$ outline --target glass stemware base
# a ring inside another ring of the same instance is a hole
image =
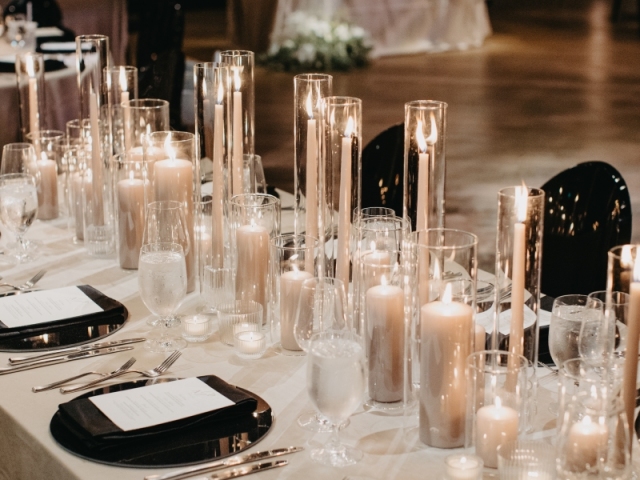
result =
[[[340,443],[337,437],[333,437],[328,443],[321,448],[315,449],[310,452],[311,459],[316,462],[326,465],[330,465],[334,467],[344,467],[355,464],[363,458],[363,454],[361,451]]]
[[[171,352],[186,348],[188,343],[181,335],[181,322],[179,318],[175,316],[170,317],[167,319],[161,319],[156,316],[152,317],[156,320],[155,325],[160,325],[161,333],[160,335],[154,338],[150,338],[145,342],[144,347],[147,350],[158,353]],[[151,324],[148,319],[147,323]]]
[[[298,417],[297,422],[300,427],[308,431],[316,433],[326,433],[332,431],[332,424],[326,419],[314,412],[305,412]],[[348,419],[338,426],[339,431],[345,428],[350,424],[350,419]]]

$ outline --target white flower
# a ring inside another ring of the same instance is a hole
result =
[[[315,47],[309,43],[305,43],[301,45],[296,53],[296,56],[299,62],[303,64],[312,62],[315,59],[316,51]]]
[[[311,18],[307,26],[310,32],[319,38],[323,38],[330,34],[331,30],[329,23],[323,20],[319,19],[315,17],[311,17]]]
[[[292,39],[288,39],[283,42],[283,47],[288,49],[292,49],[295,48],[295,43]]]
[[[363,38],[365,34],[365,33],[364,29],[356,25],[355,25],[351,27],[351,34],[353,38]]]
[[[349,40],[350,38],[349,26],[346,24],[341,24],[337,26],[336,26],[334,30],[334,34],[339,41],[345,42]]]

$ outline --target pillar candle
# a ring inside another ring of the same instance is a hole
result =
[[[509,407],[501,405],[500,397],[496,397],[494,405],[487,405],[480,408],[476,413],[476,452],[483,460],[486,467],[493,468],[497,468],[497,449],[499,446],[516,440],[518,435],[518,415],[516,411]]]
[[[404,308],[403,290],[398,286],[381,284],[367,289],[365,297],[365,308],[366,336],[369,364],[369,394],[372,400],[385,403],[402,401],[403,394]]]
[[[389,275],[391,259],[388,252],[381,250],[372,250],[365,253],[362,257],[362,277],[363,285],[362,287],[364,292],[368,291],[371,287],[381,284],[381,279],[383,275]]]
[[[41,220],[50,220],[58,217],[58,202],[57,179],[57,165],[55,161],[47,159],[43,155],[43,158],[37,162],[38,169],[40,174],[40,182],[37,189],[38,197],[38,209],[37,218]]]
[[[266,298],[267,280],[269,261],[269,235],[267,229],[258,225],[252,224],[239,227],[236,231],[237,264],[236,283],[236,300],[247,301],[251,300],[261,304],[263,308],[263,320],[267,311]]]
[[[423,305],[420,312],[421,318],[420,333],[421,337],[420,360],[420,390],[419,431],[421,441],[427,445],[442,448],[452,448],[464,445],[466,404],[466,380],[465,376],[466,360],[472,349],[471,343],[473,311],[469,305],[451,301],[450,285],[443,296],[442,301],[436,301]]]
[[[212,223],[213,221],[212,230],[213,266],[217,268],[222,268],[224,255],[224,206],[223,141],[224,124],[223,115],[223,104],[216,104],[214,108],[214,133],[213,156]],[[220,94],[219,100],[222,101]]]
[[[131,178],[122,180],[117,183],[119,250],[119,255],[120,267],[124,269],[137,269],[144,227],[145,209],[145,203],[144,194],[145,186],[143,180],[130,177]]]
[[[339,196],[338,248],[337,253],[336,278],[342,281],[348,293],[350,263],[349,252],[349,248],[351,221],[351,198],[352,180],[351,175],[352,149],[353,141],[351,136],[353,129],[353,120],[349,117],[346,134],[342,139],[340,187]]]
[[[627,333],[627,341],[624,370],[623,375],[623,395],[630,432],[630,438],[634,438],[635,433],[634,422],[635,416],[636,394],[638,347],[640,336],[640,248],[636,247],[636,256],[633,265],[633,270],[629,290],[630,294],[630,298],[628,314]]]
[[[154,192],[156,201],[177,201],[185,206],[184,214],[190,242],[190,247],[185,257],[186,261],[188,284],[188,292],[192,292],[195,288],[195,276],[196,272],[195,263],[194,218],[193,195],[193,179],[192,164],[189,160],[171,158],[154,162],[154,169],[155,185]]]
[[[483,326],[476,323],[474,327],[474,351],[478,352],[479,351],[485,350],[486,340],[486,331]]]
[[[241,84],[238,68],[234,69],[234,82],[236,91],[233,92],[233,128],[232,132],[233,136],[232,173],[232,195],[243,194],[243,141],[242,96],[242,92],[239,91]]]
[[[565,448],[566,462],[570,471],[576,473],[585,472],[597,466],[600,453],[606,448],[608,440],[608,427],[592,421],[591,417],[587,415],[571,426]]]
[[[299,270],[291,270],[281,274],[280,279],[280,320],[281,344],[283,349],[295,351],[300,351],[301,349],[296,340],[294,334],[294,328],[296,313],[300,296],[301,288],[304,281],[314,276],[311,273]]]
[[[94,215],[93,221],[95,226],[100,226],[104,225],[103,199],[102,195],[103,175],[103,169],[101,151],[101,141],[99,127],[99,110],[97,96],[95,92],[91,91],[89,104],[90,110],[90,119],[91,137],[92,141],[91,146],[92,163],[91,164],[94,187],[92,190],[92,200]]]

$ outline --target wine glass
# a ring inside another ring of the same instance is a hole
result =
[[[340,442],[339,433],[340,427],[356,409],[360,406],[365,389],[365,368],[364,349],[360,338],[354,332],[329,330],[312,336],[308,351],[307,384],[309,396],[316,409],[330,422],[332,435],[329,441],[321,448],[311,451],[311,458],[316,462],[337,467],[347,466],[355,463],[362,458],[362,452]]]
[[[186,260],[182,246],[176,243],[153,243],[142,246],[140,253],[138,281],[139,285],[140,295],[144,303],[153,314],[159,316],[159,322],[162,328],[162,332],[159,338],[147,340],[145,348],[154,352],[163,352],[172,351],[184,348],[187,344],[185,340],[179,336],[169,334],[169,329],[178,325],[180,321],[173,315],[186,295],[187,287]]]
[[[146,210],[146,216],[143,234],[142,244],[167,243],[175,243],[181,245],[186,259],[189,252],[191,243],[187,226],[183,205],[177,201],[156,201],[148,204]],[[158,324],[158,318],[152,318],[147,320],[147,324],[154,326]]]
[[[38,206],[37,192],[35,179],[31,175],[23,173],[0,174],[0,219],[8,229],[16,236],[17,244],[15,251],[11,253],[19,263],[26,263],[32,260],[24,241],[23,236],[36,217]]]
[[[586,322],[602,322],[603,312],[603,302],[595,298],[591,298],[586,295],[564,295],[555,299],[553,304],[549,332],[549,350],[554,363],[559,367],[567,360],[580,357],[579,346],[579,339],[582,325]]]
[[[589,293],[588,297],[603,302],[605,310],[603,315],[600,319],[589,320],[582,323],[579,340],[579,350],[581,358],[598,361],[604,360],[615,351],[626,351],[626,344],[627,320],[630,298],[628,293],[617,291],[612,291],[608,303],[606,290]]]
[[[312,336],[323,331],[346,329],[347,319],[345,307],[347,303],[343,281],[332,278],[316,278],[306,279],[302,284],[294,322],[294,337],[301,349],[308,353]],[[305,412],[298,417],[298,424],[309,431],[320,432],[327,432],[331,430],[330,422],[314,412]]]
[[[3,146],[2,160],[0,167],[0,175],[12,173],[25,173],[33,176],[37,184],[39,183],[40,175],[37,163],[36,153],[33,145],[29,143],[10,143]]]

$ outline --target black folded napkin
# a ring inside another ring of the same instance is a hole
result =
[[[212,428],[223,429],[230,424],[235,424],[244,417],[250,417],[257,407],[257,402],[255,398],[234,386],[215,376],[197,377],[209,386],[235,403],[230,406],[159,425],[124,432],[107,417],[87,398],[81,397],[60,405],[57,415],[61,423],[68,432],[90,450],[104,450],[112,448],[121,448],[123,444],[142,440],[147,441],[158,436],[173,434],[189,429]],[[140,388],[145,388],[141,383]]]
[[[67,68],[64,62],[59,60],[51,59],[45,59],[44,64],[45,72],[51,72],[61,70]],[[7,62],[0,62],[0,73],[15,73],[15,63]]]
[[[90,326],[97,323],[101,324],[112,323],[107,321],[112,318],[114,323],[122,323],[122,319],[126,314],[126,310],[123,304],[105,295],[89,285],[82,285],[77,287],[83,292],[95,303],[104,310],[103,311],[91,314],[49,322],[10,328],[5,326],[0,318],[0,339],[26,337],[38,335],[51,332],[54,328],[76,325],[85,325]]]

